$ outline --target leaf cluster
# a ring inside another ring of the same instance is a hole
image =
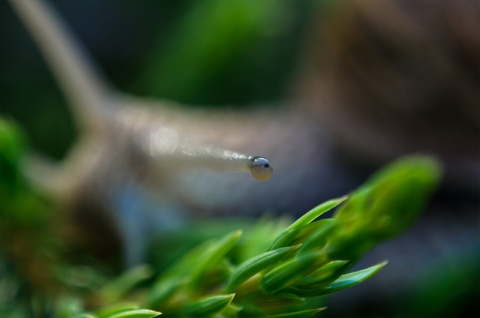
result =
[[[236,230],[217,238],[206,240],[177,259],[165,269],[155,263],[134,268],[116,277],[109,277],[93,267],[70,264],[59,259],[58,246],[44,243],[41,250],[34,245],[50,240],[49,227],[52,217],[41,198],[26,185],[19,172],[22,153],[22,139],[13,123],[0,121],[1,171],[6,178],[0,182],[0,196],[2,200],[1,227],[4,238],[0,255],[0,272],[7,273],[0,280],[0,295],[12,300],[21,296],[22,285],[32,286],[31,298],[28,302],[37,312],[56,317],[83,317],[112,318],[155,317],[161,314],[170,317],[310,317],[325,309],[322,305],[322,297],[356,285],[373,276],[386,265],[386,261],[362,270],[349,272],[350,268],[367,252],[376,245],[405,231],[420,214],[440,177],[440,166],[432,159],[420,156],[403,158],[386,167],[349,195],[322,203],[289,225],[285,219],[261,219],[255,226],[244,224],[243,230]],[[29,218],[18,219],[20,211],[40,211],[41,218],[35,221],[38,226],[29,227]],[[21,316],[24,311],[13,309],[0,299],[0,313]],[[30,267],[21,265],[31,263],[43,266],[43,277],[31,276]],[[322,214],[337,208],[333,218],[320,219]],[[174,252],[163,248],[162,253]]]
[[[362,270],[347,272],[358,259],[374,246],[401,233],[412,223],[422,210],[430,193],[439,179],[440,169],[433,159],[422,157],[407,157],[383,169],[350,195],[328,201],[316,207],[282,230],[259,235],[252,231],[246,231],[245,238],[252,234],[263,241],[269,241],[269,247],[262,251],[256,250],[251,241],[242,240],[242,231],[234,231],[218,239],[202,243],[185,255],[156,277],[145,293],[144,306],[159,310],[169,317],[309,317],[325,309],[322,305],[322,296],[354,286],[373,276],[386,265],[386,261]],[[246,258],[237,258],[241,250],[250,248],[258,252]],[[338,207],[335,217],[318,220],[323,214]]]

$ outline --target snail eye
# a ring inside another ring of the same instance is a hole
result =
[[[263,157],[256,156],[251,159],[251,161],[250,170],[253,177],[258,180],[265,181],[269,179],[273,174],[273,169],[269,160]]]

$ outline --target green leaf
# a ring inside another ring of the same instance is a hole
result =
[[[289,230],[295,228],[301,228],[310,223],[317,218],[323,214],[336,207],[342,203],[349,197],[344,196],[339,198],[330,200],[323,203],[314,208],[305,214],[292,224],[285,230]]]
[[[191,264],[191,268],[190,276],[191,278],[190,285],[194,286],[201,284],[202,275],[209,269],[217,265],[228,252],[232,249],[239,239],[243,232],[239,230],[225,236],[217,242],[215,243],[197,259],[195,263]]]
[[[275,318],[306,318],[315,316],[318,313],[326,309],[326,306],[322,308],[312,309],[299,311],[290,313],[287,313],[270,316],[270,317]]]
[[[393,237],[405,230],[418,216],[423,209],[429,196],[440,180],[441,174],[441,167],[436,161],[428,157],[416,156],[408,156],[389,164],[376,173],[363,185],[353,193],[347,203],[338,210],[335,216],[338,222],[344,224],[347,230],[352,233],[364,231],[373,239],[375,244]]]
[[[295,229],[286,230],[279,234],[272,244],[269,248],[268,250],[270,251],[276,249],[290,245],[290,243],[294,240],[298,233],[300,233],[301,228],[293,228]]]
[[[138,306],[134,304],[128,303],[122,303],[118,304],[115,304],[101,309],[96,311],[95,313],[96,317],[101,318],[106,318],[115,314],[122,312],[138,309]]]
[[[327,219],[314,222],[320,224],[321,228],[317,228],[316,232],[310,235],[303,244],[298,253],[298,255],[303,255],[311,252],[318,251],[325,246],[329,238],[329,235],[336,222],[334,219]]]
[[[298,247],[284,247],[264,253],[250,259],[244,262],[237,267],[230,276],[229,282],[227,286],[227,291],[231,291],[245,281],[257,273],[266,268],[270,266],[274,266],[277,262],[283,259],[293,252]]]
[[[343,275],[327,287],[323,289],[324,293],[330,293],[354,286],[366,280],[374,275],[384,267],[389,261],[385,261],[381,263],[362,270]]]
[[[137,309],[133,310],[129,310],[117,313],[107,317],[108,318],[152,318],[161,315],[161,312],[154,311],[146,309]]]
[[[321,288],[314,285],[309,288],[308,286],[300,287],[290,287],[288,291],[304,297],[314,297],[332,293],[357,285],[366,280],[374,275],[382,268],[388,263],[385,260],[384,262],[362,270],[343,275],[338,279],[332,283],[325,287]]]
[[[306,299],[291,293],[284,293],[280,292],[272,295],[260,295],[252,299],[252,303],[261,311],[269,315],[278,314],[289,312],[294,312],[300,310],[305,307],[306,303]]]
[[[20,172],[20,163],[26,149],[26,145],[23,132],[17,124],[13,121],[4,117],[0,116],[0,174],[2,177],[2,183],[11,184],[17,184],[18,173]]]
[[[156,282],[154,286],[153,286],[149,295],[148,302],[149,306],[153,307],[157,307],[160,303],[164,301],[174,294],[176,290],[178,290],[182,286],[186,284],[186,279],[179,277],[170,277]]]
[[[230,294],[228,295],[222,295],[212,296],[206,297],[191,303],[185,306],[184,311],[187,315],[192,316],[198,316],[205,317],[212,316],[221,312],[229,306],[236,294]]]
[[[221,313],[222,316],[227,317],[237,317],[240,311],[242,311],[243,307],[235,305],[231,303],[230,303]]]
[[[54,318],[60,318],[71,317],[76,315],[80,313],[88,314],[83,311],[84,306],[84,302],[81,298],[75,297],[71,295],[64,295],[59,297],[57,303],[56,301],[54,311],[55,313]],[[1,308],[0,311],[0,316],[2,316],[1,313]],[[0,289],[0,294],[2,291],[0,287]],[[87,313],[90,315],[92,313]]]
[[[300,277],[304,276],[311,272],[316,267],[320,265],[323,260],[322,256],[315,253],[296,258],[285,263],[266,274],[260,281],[262,290],[267,294],[271,294],[284,288]]]
[[[205,251],[209,250],[213,244],[213,240],[208,240],[198,245],[192,249],[184,255],[176,262],[171,265],[168,270],[161,274],[156,283],[160,283],[164,280],[168,278],[179,277],[185,277],[191,272],[192,268],[192,264],[196,264],[197,260],[205,253]]]
[[[307,285],[312,286],[316,286],[320,287],[323,285],[328,284],[334,281],[344,273],[350,266],[352,262],[346,261],[341,261],[339,260],[330,262],[316,270],[307,276],[294,283],[298,286]]]
[[[308,212],[298,219],[280,234],[269,249],[270,250],[287,245],[292,241],[288,241],[294,238],[298,233],[300,229],[301,229],[323,214],[334,208],[339,205],[343,202],[349,197],[344,196],[339,198],[330,200],[323,203],[314,208]]]
[[[147,265],[141,265],[130,270],[126,272],[119,277],[115,279],[107,284],[102,288],[101,293],[110,299],[117,299],[127,292],[133,287],[139,283],[151,277],[153,273],[152,269]]]

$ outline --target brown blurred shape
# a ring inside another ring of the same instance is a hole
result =
[[[326,16],[320,15],[315,23],[315,28],[307,48],[307,63],[298,87],[301,100],[308,105],[309,111],[331,130],[341,151],[365,163],[378,165],[406,153],[423,152],[436,155],[447,165],[447,181],[466,189],[478,189],[480,174],[480,2],[467,0],[451,1],[430,0],[424,1],[404,0],[393,1],[370,0],[366,1],[346,1],[339,4]]]

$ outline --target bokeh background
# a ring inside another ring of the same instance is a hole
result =
[[[105,74],[119,90],[142,96],[152,96],[175,100],[193,106],[200,105],[210,107],[246,107],[259,103],[273,103],[282,100],[288,93],[288,87],[297,64],[307,23],[310,19],[313,2],[307,1],[273,3],[268,1],[254,6],[248,1],[203,1],[199,3],[192,1],[52,1],[102,68]],[[13,116],[24,123],[34,146],[52,156],[61,158],[76,137],[72,119],[62,95],[36,47],[7,3],[1,2],[2,23],[1,32],[4,39],[2,46],[2,112]]]
[[[424,217],[409,233],[401,237],[386,269],[370,282],[334,296],[329,305],[328,316],[400,317],[479,316],[480,291],[480,221],[479,217],[480,149],[480,3],[474,0],[412,1],[320,1],[309,0],[257,1],[250,0],[160,1],[58,1],[52,1],[116,88],[138,96],[152,96],[176,101],[192,107],[253,109],[258,105],[267,105],[271,112],[281,112],[285,104],[312,115],[329,133],[336,146],[335,151],[355,176],[349,185],[359,183],[358,176],[365,176],[380,165],[403,154],[420,151],[437,155],[446,166],[445,180]],[[30,147],[56,159],[62,159],[76,140],[77,132],[72,115],[55,81],[34,44],[6,1],[1,1],[0,10],[0,114],[15,120],[25,132]],[[379,250],[387,256],[391,245],[384,245]],[[362,266],[379,260],[372,256]],[[410,265],[414,273],[403,278]]]

